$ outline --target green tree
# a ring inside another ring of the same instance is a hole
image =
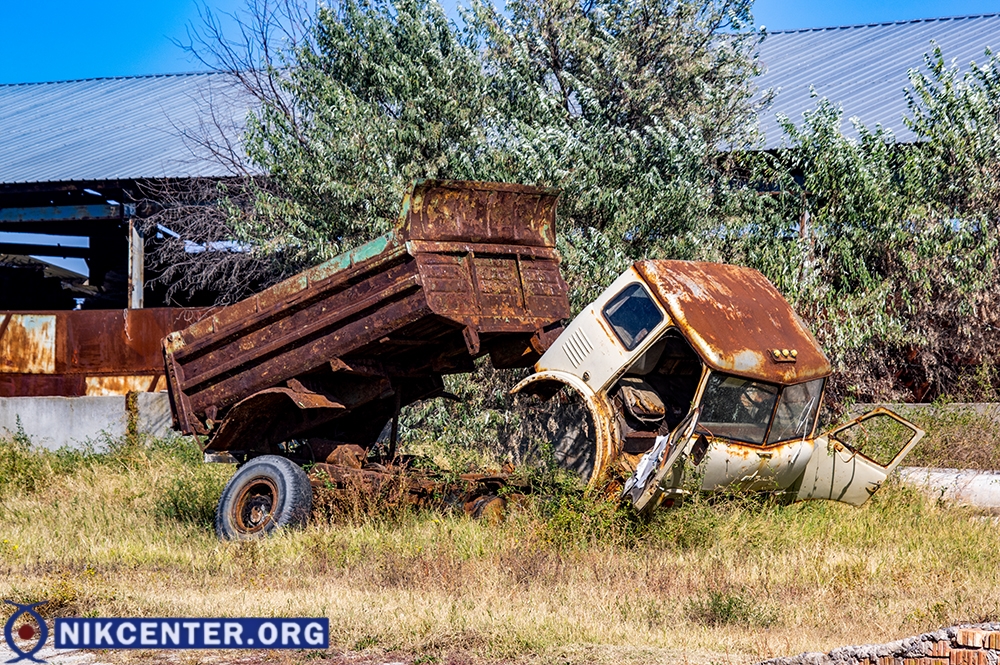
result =
[[[325,258],[387,230],[393,224],[403,194],[412,179],[427,177],[475,178],[483,169],[478,165],[485,147],[486,80],[473,39],[452,25],[437,2],[426,0],[347,0],[334,6],[320,6],[307,38],[270,65],[269,80],[275,86],[259,95],[263,103],[252,117],[245,137],[248,157],[269,176],[273,189],[258,200],[257,214],[247,219],[249,236],[272,238],[275,247],[295,246],[311,259]]]
[[[753,35],[742,34],[749,21],[749,0],[647,0],[570,2],[566,0],[518,0],[508,6],[509,17],[488,3],[476,3],[459,24],[448,20],[435,0],[340,0],[309,17],[286,8],[284,18],[300,24],[293,39],[275,40],[267,4],[251,6],[253,44],[237,54],[217,30],[206,42],[260,103],[246,131],[245,150],[254,167],[268,175],[252,206],[235,209],[231,225],[240,238],[252,240],[259,255],[277,255],[292,267],[319,260],[385,231],[394,223],[400,200],[411,180],[422,177],[499,180],[561,187],[564,192],[559,214],[562,248],[578,306],[637,256],[685,254],[675,242],[676,235],[712,215],[715,196],[727,177],[719,170],[718,147],[742,142],[752,111]],[[254,52],[262,62],[262,74],[246,75]]]
[[[744,154],[739,157],[752,188],[731,188],[724,194],[731,214],[724,225],[703,237],[699,257],[753,265],[773,280],[809,322],[837,369],[830,387],[834,398],[851,397],[867,401],[891,399],[932,399],[945,393],[972,399],[994,399],[999,385],[995,370],[1000,352],[997,290],[1000,247],[997,236],[998,205],[997,164],[1000,124],[995,110],[1000,87],[997,59],[987,51],[985,66],[946,66],[941,51],[928,55],[926,72],[912,70],[908,124],[918,138],[915,143],[900,145],[889,131],[858,126],[858,139],[848,139],[840,132],[842,111],[828,100],[819,100],[800,126],[784,122],[788,148],[776,154]]]
[[[495,172],[502,177],[560,187],[564,193],[560,210],[562,248],[578,305],[584,303],[634,259],[646,256],[686,257],[691,252],[676,242],[677,236],[717,216],[717,191],[726,177],[719,164],[719,147],[744,144],[753,108],[750,77],[756,72],[753,51],[757,37],[743,32],[750,22],[749,1],[607,0],[513,0],[503,15],[490,3],[476,3],[472,22],[485,45],[484,58],[495,102]]]

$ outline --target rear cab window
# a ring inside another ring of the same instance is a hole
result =
[[[637,282],[626,287],[607,303],[602,312],[604,318],[611,326],[615,334],[624,347],[630,351],[636,348],[663,319],[663,314],[644,287]]]

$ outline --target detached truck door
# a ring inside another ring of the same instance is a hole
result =
[[[860,507],[879,489],[886,479],[924,435],[924,431],[889,410],[880,407],[817,438],[812,455],[806,467],[796,500],[823,499],[839,501]],[[887,458],[891,460],[883,467],[875,458]]]

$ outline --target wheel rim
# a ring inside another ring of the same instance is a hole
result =
[[[269,477],[255,477],[249,481],[240,493],[233,505],[233,511],[234,523],[238,531],[249,534],[263,531],[273,522],[275,510],[279,503],[280,497],[278,487]]]

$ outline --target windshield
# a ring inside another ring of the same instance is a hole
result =
[[[763,443],[772,414],[778,391],[776,386],[738,377],[714,373],[709,378],[702,401],[702,413],[699,425],[714,436],[759,444]]]
[[[766,438],[768,444],[804,438],[811,433],[822,394],[824,379],[783,387],[713,372],[709,378],[701,401],[702,415],[698,425],[714,436],[762,445]]]

